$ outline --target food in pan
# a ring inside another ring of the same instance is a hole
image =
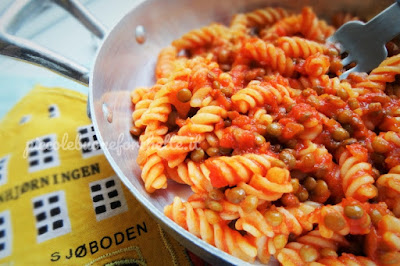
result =
[[[282,265],[322,265],[378,265],[400,264],[400,152],[400,84],[396,77],[400,72],[400,60],[399,49],[396,42],[388,43],[389,57],[370,73],[357,73],[342,81],[337,77],[344,71],[338,49],[325,41],[339,26],[354,17],[341,14],[334,18],[334,27],[319,19],[310,7],[306,7],[297,15],[283,9],[269,7],[233,16],[229,27],[217,23],[189,32],[161,51],[155,70],[157,80],[155,86],[137,88],[131,93],[134,106],[132,134],[139,137],[140,147],[137,163],[141,166],[144,185],[149,193],[166,188],[168,179],[190,186],[194,194],[186,201],[177,197],[165,210],[165,215],[198,237],[224,251],[246,261],[267,263],[273,255]]]

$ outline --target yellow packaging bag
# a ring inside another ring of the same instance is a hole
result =
[[[167,235],[136,200],[115,174],[106,159],[99,145],[91,122],[86,116],[86,97],[76,92],[59,88],[46,88],[37,85],[31,92],[18,103],[0,123],[0,264],[9,265],[191,265],[191,261],[185,249],[171,237]]]

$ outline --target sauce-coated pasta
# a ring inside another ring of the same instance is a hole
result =
[[[400,148],[400,83],[396,76],[400,71],[400,58],[398,42],[388,43],[389,57],[370,73],[357,73],[342,81],[338,77],[344,72],[339,51],[325,40],[343,23],[357,18],[347,14],[339,14],[333,18],[334,27],[319,19],[310,7],[306,7],[297,15],[280,8],[267,8],[235,15],[228,27],[217,23],[189,32],[161,51],[155,70],[157,81],[151,88],[136,88],[131,95],[134,106],[132,134],[139,137],[140,147],[137,162],[142,169],[142,180],[147,191],[151,193],[158,189],[166,189],[168,179],[190,186],[194,194],[185,202],[177,197],[165,210],[165,215],[196,236],[230,254],[250,262],[257,260],[266,264],[273,255],[282,265],[400,265]]]

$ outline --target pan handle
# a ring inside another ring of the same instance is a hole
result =
[[[78,82],[86,86],[89,84],[89,70],[85,67],[44,47],[40,46],[28,40],[13,35],[18,28],[19,24],[23,23],[23,17],[30,13],[40,5],[49,4],[45,1],[29,0],[20,0],[14,2],[8,10],[3,15],[0,19],[0,54],[23,60],[46,68]],[[77,0],[50,0],[63,8],[67,11],[83,24],[88,30],[101,39],[105,36],[106,30],[104,26],[90,14],[88,10]]]

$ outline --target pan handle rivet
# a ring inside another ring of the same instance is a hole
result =
[[[108,106],[107,103],[103,103],[102,108],[103,113],[106,120],[110,123],[112,123],[113,117],[112,111],[111,110]]]
[[[138,25],[135,30],[135,36],[136,40],[139,44],[143,44],[145,42],[146,38],[146,33],[145,29],[142,25]]]

